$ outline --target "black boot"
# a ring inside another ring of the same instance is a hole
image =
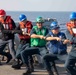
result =
[[[30,65],[30,68],[31,72],[34,72],[34,67],[32,62]]]
[[[30,56],[29,59],[29,64],[31,72],[34,72],[34,67],[33,63],[34,63],[32,56]]]
[[[0,60],[0,62],[0,67],[2,64]]]
[[[52,65],[54,74],[56,75],[60,75],[59,74],[54,61],[53,61]]]
[[[52,71],[51,70],[49,71],[48,72],[49,75],[54,75]]]
[[[54,75],[53,71],[51,67],[47,67],[49,68],[46,67],[48,74],[50,75]]]
[[[12,58],[11,54],[8,52],[7,55],[7,60],[6,64],[9,63]]]
[[[20,63],[20,60],[17,60],[17,61],[13,63],[12,68],[17,69],[21,69],[21,67],[23,64],[23,62]]]
[[[32,71],[30,69],[29,67],[26,72],[22,74],[25,75],[30,75]]]

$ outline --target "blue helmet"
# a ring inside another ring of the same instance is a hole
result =
[[[27,17],[23,14],[22,13],[19,17],[19,19],[20,21],[27,20]]]
[[[57,22],[53,22],[50,24],[50,28],[51,30],[55,29],[60,28]]]
[[[70,20],[75,20],[76,18],[76,12],[72,12],[70,16]]]

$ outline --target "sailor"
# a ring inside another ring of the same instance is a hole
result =
[[[25,48],[30,46],[30,32],[32,28],[32,22],[28,20],[27,19],[26,15],[24,14],[20,14],[19,19],[20,21],[18,26],[15,31],[15,32],[19,34],[20,42],[18,47],[16,51],[16,58],[17,60],[14,64],[13,62],[12,68],[16,69],[20,69],[22,64],[24,63],[19,61],[23,61],[21,59],[21,54],[20,56],[21,51],[25,50]],[[19,33],[18,31],[19,29]]]
[[[50,25],[50,30],[47,36],[46,35],[46,40],[50,42],[47,44],[48,51],[49,49],[49,54],[48,54],[44,56],[44,61],[46,66],[47,72],[48,70],[49,75],[54,75],[52,68],[52,63],[53,65],[54,61],[59,59],[60,60],[64,61],[67,55],[67,50],[66,52],[67,48],[67,46],[66,42],[67,44],[69,40],[67,40],[65,34],[59,30],[60,28],[57,22],[52,22]],[[58,75],[58,73],[55,67],[54,67],[56,75]],[[54,65],[55,65],[55,64],[54,63]]]
[[[34,71],[33,63],[30,64],[32,64],[30,67],[29,62],[29,56],[36,54],[37,54],[41,55],[42,59],[43,57],[47,52],[47,50],[45,46],[46,45],[46,41],[44,37],[45,36],[48,34],[48,29],[47,28],[43,26],[44,21],[42,17],[40,15],[38,18],[37,16],[36,22],[36,26],[33,26],[33,27],[30,34],[32,35],[30,35],[31,37],[31,46],[30,44],[31,47],[27,49],[26,50],[21,52],[21,56],[24,64],[26,64],[27,70],[24,74],[23,72],[23,75],[27,75],[32,74],[30,73]]]
[[[15,59],[15,55],[16,51],[15,53],[14,42],[14,34],[11,32],[10,31],[15,29],[16,27],[15,23],[11,17],[12,16],[7,16],[5,10],[1,9],[0,10],[0,31],[2,32],[2,36],[0,40],[0,54],[6,56],[7,58],[7,62],[5,63],[8,63],[11,59],[14,60]],[[6,46],[6,44],[8,44],[10,52],[11,53],[7,53],[3,51]],[[11,57],[11,55],[12,55],[12,56]]]
[[[72,12],[70,15],[70,23],[69,21],[66,25],[67,29],[66,34],[68,39],[69,39],[72,46],[72,48],[69,54],[65,63],[65,67],[67,71],[69,74],[70,75],[76,75],[76,63],[75,65],[76,61],[76,12]]]

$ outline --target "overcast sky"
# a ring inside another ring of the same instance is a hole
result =
[[[0,9],[4,9],[8,11],[76,11],[76,0],[0,0]]]

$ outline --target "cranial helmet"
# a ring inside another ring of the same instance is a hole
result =
[[[44,23],[44,21],[42,17],[40,16],[36,18],[36,22]]]
[[[76,12],[72,12],[70,15],[70,20],[76,20]]]
[[[1,9],[0,10],[0,16],[5,16],[6,14],[5,10]]]
[[[27,18],[24,14],[20,14],[19,19],[20,21],[27,20]]]
[[[55,29],[60,28],[57,22],[53,22],[50,24],[50,28],[51,30]]]

